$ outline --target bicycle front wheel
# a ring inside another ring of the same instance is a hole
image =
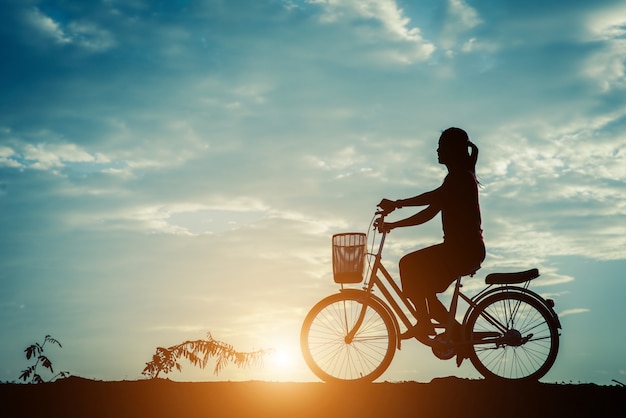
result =
[[[473,349],[470,353],[470,359],[475,368],[486,378],[497,378],[522,381],[537,380],[544,376],[555,362],[559,346],[558,325],[551,313],[540,301],[522,293],[501,292],[490,296],[477,306],[468,319],[467,328]]]
[[[378,378],[389,366],[394,355],[397,337],[393,321],[384,306],[363,292],[351,292],[332,295],[323,299],[314,306],[305,318],[301,332],[301,347],[304,359],[313,373],[325,382],[350,381],[371,382]]]

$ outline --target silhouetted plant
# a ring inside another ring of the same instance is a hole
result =
[[[230,361],[239,367],[247,367],[251,365],[256,365],[262,362],[262,357],[272,350],[260,350],[252,352],[238,352],[231,345],[215,340],[209,332],[206,339],[190,341],[186,341],[180,344],[167,348],[157,347],[156,352],[152,357],[152,361],[147,363],[142,374],[152,379],[157,378],[161,372],[168,374],[174,368],[181,372],[182,366],[177,360],[182,357],[188,359],[191,364],[201,368],[205,368],[210,357],[216,357],[214,370],[214,374],[218,374]]]
[[[45,381],[37,371],[38,366],[41,366],[47,369],[53,374],[54,372],[51,360],[43,354],[45,344],[48,343],[55,344],[62,348],[61,343],[47,334],[41,344],[37,343],[32,344],[24,350],[27,360],[34,359],[35,363],[23,371],[19,378],[20,379],[26,382],[35,383],[42,383]],[[53,381],[60,377],[65,378],[71,373],[64,371],[58,373],[49,379],[48,382]]]

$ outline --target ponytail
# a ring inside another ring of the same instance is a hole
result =
[[[469,154],[468,163],[468,170],[472,172],[475,176],[476,172],[476,167],[478,156],[479,151],[477,146],[475,144],[468,140],[467,143],[468,145],[471,149],[471,153]]]

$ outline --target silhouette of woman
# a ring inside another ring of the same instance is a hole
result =
[[[381,227],[388,231],[396,228],[422,224],[430,220],[440,211],[444,236],[443,242],[408,254],[401,258],[399,267],[403,291],[413,303],[417,312],[417,326],[409,332],[419,338],[435,334],[431,318],[445,325],[448,320],[448,311],[435,295],[444,291],[459,276],[473,274],[478,270],[485,257],[485,249],[482,235],[480,210],[478,196],[478,183],[475,176],[475,168],[479,149],[470,141],[466,131],[454,127],[444,130],[439,139],[439,146],[437,150],[439,163],[446,165],[448,172],[440,188],[410,198],[397,200],[384,199],[378,204],[384,211],[389,212],[403,207],[426,206],[423,210],[405,219],[394,222],[385,222]],[[456,329],[460,324],[454,323]]]

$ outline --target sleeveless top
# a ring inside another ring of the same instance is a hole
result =
[[[441,187],[441,216],[444,235],[444,243],[457,248],[465,248],[477,245],[483,246],[480,209],[478,195],[478,184],[473,173],[466,170],[454,170],[447,175]]]

